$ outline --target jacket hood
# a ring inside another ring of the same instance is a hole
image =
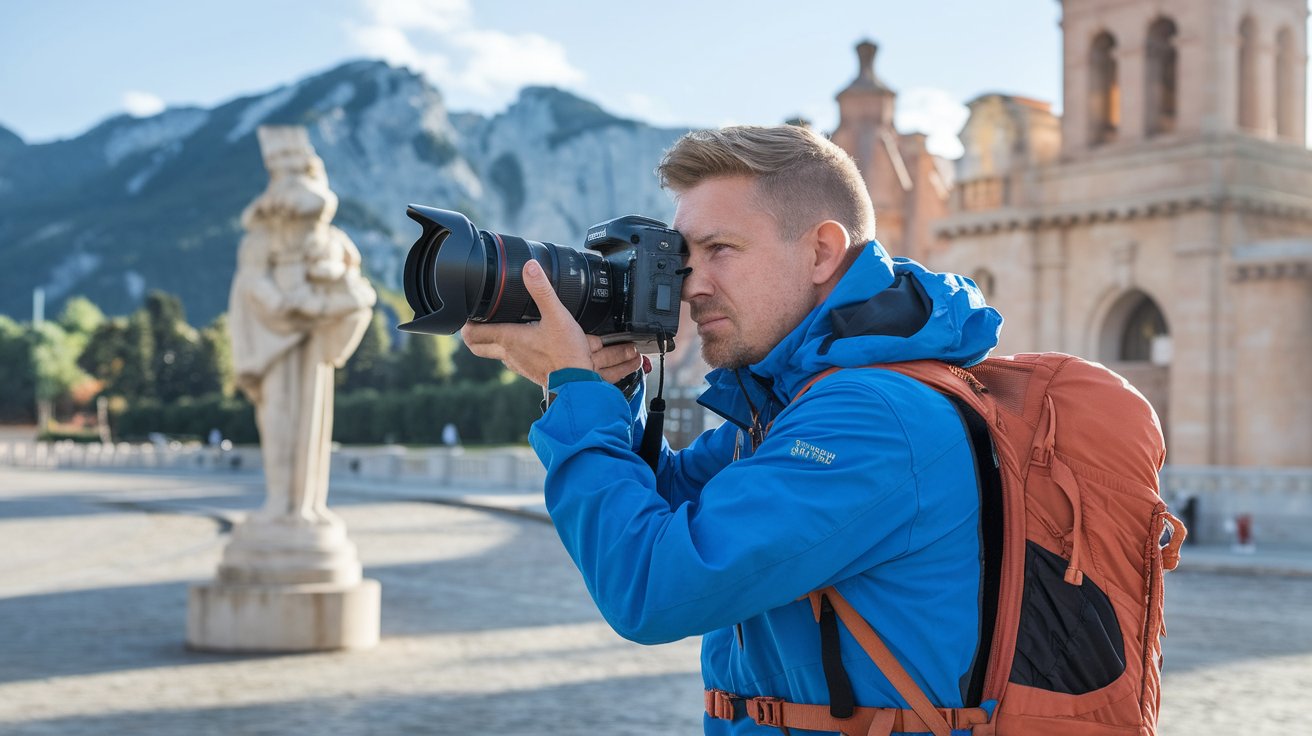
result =
[[[846,368],[931,358],[966,367],[982,361],[996,345],[1003,320],[998,311],[985,303],[982,293],[971,279],[956,274],[932,272],[911,259],[891,257],[877,241],[871,241],[824,302],[810,312],[763,360],[747,368],[755,382],[726,369],[717,369],[706,377],[712,387],[702,397],[702,404],[736,422],[745,415],[727,390],[741,395],[740,377],[745,387],[755,383],[785,404],[808,379],[833,366]],[[767,396],[749,397],[758,407]]]

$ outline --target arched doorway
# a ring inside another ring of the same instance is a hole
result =
[[[1169,370],[1172,357],[1171,335],[1165,315],[1155,300],[1143,291],[1133,290],[1119,296],[1108,311],[1099,334],[1098,359],[1122,376],[1140,391],[1155,408],[1165,433],[1169,425]]]

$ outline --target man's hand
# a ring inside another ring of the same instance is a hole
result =
[[[544,387],[551,372],[565,368],[580,368],[596,371],[608,382],[614,383],[642,367],[641,358],[632,342],[603,346],[600,337],[585,334],[559,299],[539,264],[530,259],[523,269],[523,282],[542,315],[540,322],[523,324],[487,323],[467,323],[461,331],[462,338],[471,351],[480,357],[501,360],[508,369]]]

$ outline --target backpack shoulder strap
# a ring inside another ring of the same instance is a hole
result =
[[[932,703],[870,625],[833,586],[810,594],[814,603],[817,598],[828,598],[839,618],[897,691],[935,736],[949,736],[951,729],[943,715]]]

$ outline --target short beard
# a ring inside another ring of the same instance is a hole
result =
[[[701,355],[704,362],[710,367],[723,369],[734,370],[752,365],[764,359],[765,355],[756,355],[745,346],[731,343],[712,345],[704,339],[701,344]]]

